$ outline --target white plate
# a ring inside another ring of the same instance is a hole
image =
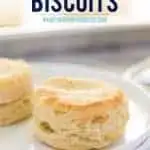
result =
[[[146,58],[145,59],[141,61],[136,63],[137,64],[134,64],[128,68],[127,68],[123,74],[124,78],[133,79],[134,79],[134,77],[142,71],[146,69],[149,69],[150,67],[150,57]]]
[[[149,92],[150,88],[149,89],[150,85],[150,57],[145,58],[143,61],[137,62],[137,63],[132,65],[131,67],[127,68],[125,72],[123,73],[123,77],[127,79],[129,79],[136,83],[141,85],[145,90]]]
[[[33,74],[35,81],[35,82],[39,82],[39,83],[47,78],[47,77],[52,76],[59,76],[61,75],[66,76],[83,77],[90,78],[94,78],[111,82],[122,88],[125,91],[129,98],[130,112],[130,119],[128,123],[126,131],[123,138],[111,147],[109,150],[121,150],[125,148],[131,142],[133,142],[143,134],[147,129],[149,125],[149,119],[148,115],[150,112],[149,108],[150,104],[149,97],[139,88],[135,85],[110,72],[101,72],[98,70],[84,66],[67,64],[55,63],[57,64],[42,63],[38,64],[34,63],[33,65],[32,63],[33,69]],[[4,128],[0,128],[0,150],[52,150],[47,147],[46,146],[41,144],[33,138],[32,128],[30,119],[29,120],[22,123],[12,126]]]

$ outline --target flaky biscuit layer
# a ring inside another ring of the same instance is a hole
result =
[[[22,98],[16,101],[11,102],[6,104],[1,104],[0,107],[0,126],[4,126],[8,125],[13,124],[22,120],[31,116],[32,112],[32,108],[31,101],[30,102],[31,98],[32,97],[25,97],[23,98],[22,96]]]

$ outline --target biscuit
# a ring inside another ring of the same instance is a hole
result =
[[[48,79],[43,86],[38,88],[35,95],[33,103],[34,107],[33,111],[34,119],[35,135],[38,139],[44,143],[56,148],[68,150],[82,150],[99,149],[109,145],[116,141],[120,139],[123,134],[129,117],[128,110],[128,102],[126,97],[123,91],[113,85],[107,83],[103,81],[86,79],[80,79],[59,77]]]
[[[22,120],[31,116],[32,106],[31,108],[31,103],[30,99],[32,98],[29,97],[25,97],[27,98],[19,99],[19,100],[4,104],[1,104],[0,107],[0,126],[3,126],[13,124],[18,122]]]
[[[33,94],[33,90],[31,73],[30,68],[27,64],[27,63],[21,60],[12,60],[4,58],[1,58],[0,61],[0,125],[6,125],[11,124],[24,118],[30,114],[31,114],[31,103],[30,101]]]

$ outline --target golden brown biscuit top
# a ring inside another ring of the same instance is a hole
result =
[[[5,58],[1,58],[0,61],[0,78],[7,77],[9,77],[11,75],[18,74],[24,72],[26,72],[29,68],[29,67],[24,61],[20,60],[13,60]]]
[[[1,58],[0,61],[0,104],[5,104],[14,101],[16,101],[27,95],[30,95],[32,91],[32,79],[31,75],[30,68],[27,63],[21,60],[14,60],[3,58]]]
[[[40,87],[37,91],[37,96],[39,96],[41,101],[46,102],[46,103],[51,105],[55,102],[60,103],[58,104],[77,106],[85,106],[96,103],[102,103],[109,99],[110,101],[115,97],[121,97],[119,101],[123,99],[124,95],[122,91],[114,86],[109,84],[102,81],[97,80],[81,79],[68,78],[62,77],[60,78],[58,77],[54,78],[51,78],[46,81],[43,87]]]

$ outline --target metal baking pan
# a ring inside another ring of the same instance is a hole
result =
[[[110,47],[114,47],[114,49],[119,46],[122,45],[146,43],[146,44],[150,43],[150,27],[148,26],[115,26],[113,27],[98,27],[92,28],[94,27],[81,28],[67,29],[48,31],[44,30],[46,31],[31,32],[27,32],[25,33],[21,32],[18,34],[8,34],[1,36],[0,37],[0,55],[3,55],[3,53],[8,52],[12,53],[18,51],[18,53],[23,53],[28,51],[32,51],[32,52],[40,50],[57,51],[69,50],[80,49],[84,47],[87,47],[87,51],[89,47],[98,47],[103,46]]]

